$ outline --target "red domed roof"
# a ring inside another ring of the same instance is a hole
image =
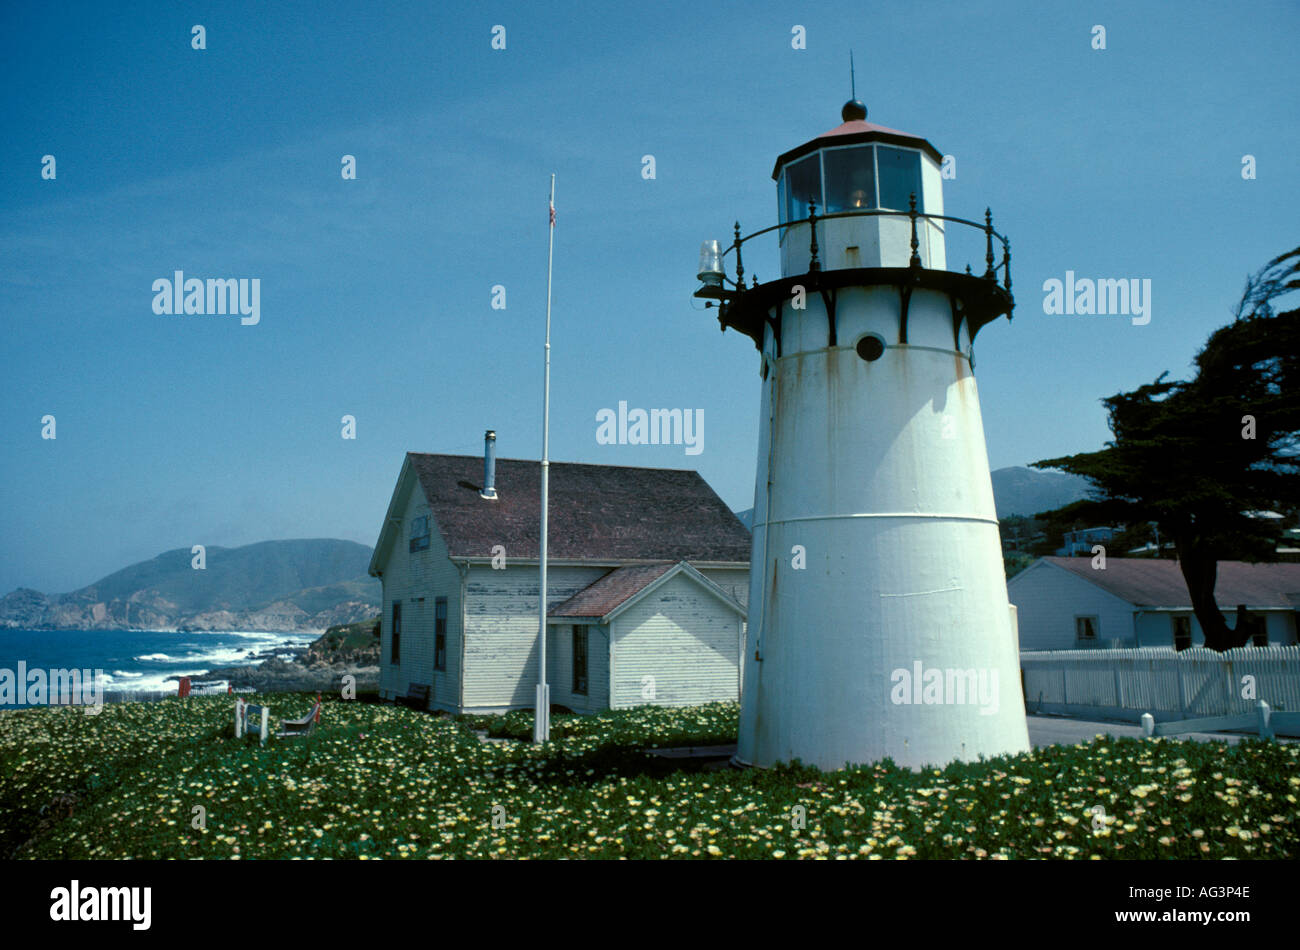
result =
[[[921,149],[938,163],[942,161],[942,154],[924,138],[869,122],[864,119],[852,118],[817,137],[779,156],[774,167],[772,178],[777,179],[783,166],[823,147],[874,142]]]
[[[838,126],[822,134],[819,138],[824,138],[832,136],[875,131],[912,138],[919,138],[908,133],[868,122],[863,119],[855,119],[844,122]]]

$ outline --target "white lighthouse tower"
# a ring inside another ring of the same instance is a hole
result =
[[[761,355],[762,399],[753,527],[750,603],[737,763],[761,766],[798,759],[826,770],[890,758],[912,768],[1029,749],[1015,634],[1009,608],[971,347],[980,327],[1012,309],[1009,244],[991,225],[944,215],[940,153],[923,138],[866,122],[866,107],[856,100],[843,107],[843,124],[778,157],[773,174],[778,186],[778,224],[735,241],[724,253],[716,241],[704,243],[697,296],[718,303],[720,323],[750,336]],[[745,286],[743,255],[760,235],[780,248],[781,278]],[[947,270],[945,243],[957,249],[962,234],[984,267],[959,273]]]

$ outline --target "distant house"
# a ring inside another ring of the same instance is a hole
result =
[[[1008,581],[1009,600],[1017,607],[1021,650],[1048,650],[1081,648],[1204,645],[1203,633],[1193,613],[1185,581],[1177,561],[1151,558],[1106,558],[1104,569],[1093,569],[1093,558],[1047,557],[1038,560]],[[1300,563],[1251,564],[1237,561],[1220,561],[1214,597],[1232,625],[1238,604],[1245,604],[1258,621],[1253,643],[1297,644],[1297,613],[1300,609]]]
[[[738,699],[749,572],[750,534],[697,472],[552,462],[549,467],[547,678],[552,702],[581,712],[643,704],[680,705]],[[428,708],[459,712],[494,712],[533,707],[538,668],[540,464],[533,460],[493,459],[492,499],[482,457],[407,453],[368,571],[383,581],[380,694],[391,699],[406,696],[412,685],[430,687]]]
[[[1112,527],[1095,527],[1064,532],[1063,539],[1063,547],[1055,551],[1058,556],[1072,556],[1084,554],[1091,554],[1094,545],[1107,543],[1116,535],[1116,529]]]

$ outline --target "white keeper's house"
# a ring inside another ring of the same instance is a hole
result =
[[[738,699],[749,580],[750,532],[695,471],[550,462],[549,477],[547,677],[552,703],[581,713],[650,703],[673,706]],[[389,700],[428,693],[427,709],[481,713],[533,707],[538,670],[540,462],[494,458],[495,433],[488,433],[484,457],[407,453],[368,569],[383,585],[380,691]]]
[[[1018,610],[1019,646],[1022,651],[1060,650],[1064,649],[1204,646],[1204,635],[1192,611],[1191,599],[1177,560],[1142,558],[1106,558],[1104,569],[1093,569],[1091,557],[1043,557],[1008,581],[1008,599]],[[1300,610],[1300,563],[1249,563],[1237,561],[1219,561],[1214,598],[1232,626],[1238,605],[1244,604],[1255,619],[1256,630],[1251,642],[1261,645],[1297,644],[1297,621]]]

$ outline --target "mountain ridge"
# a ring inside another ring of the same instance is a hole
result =
[[[0,599],[0,627],[37,629],[260,630],[283,632],[316,630],[373,616],[379,611],[382,598],[380,582],[366,574],[372,549],[359,543],[334,539],[298,539],[260,542],[233,548],[207,546],[203,570],[193,568],[191,549],[177,548],[128,566],[66,594],[47,595],[29,588],[19,588]]]

